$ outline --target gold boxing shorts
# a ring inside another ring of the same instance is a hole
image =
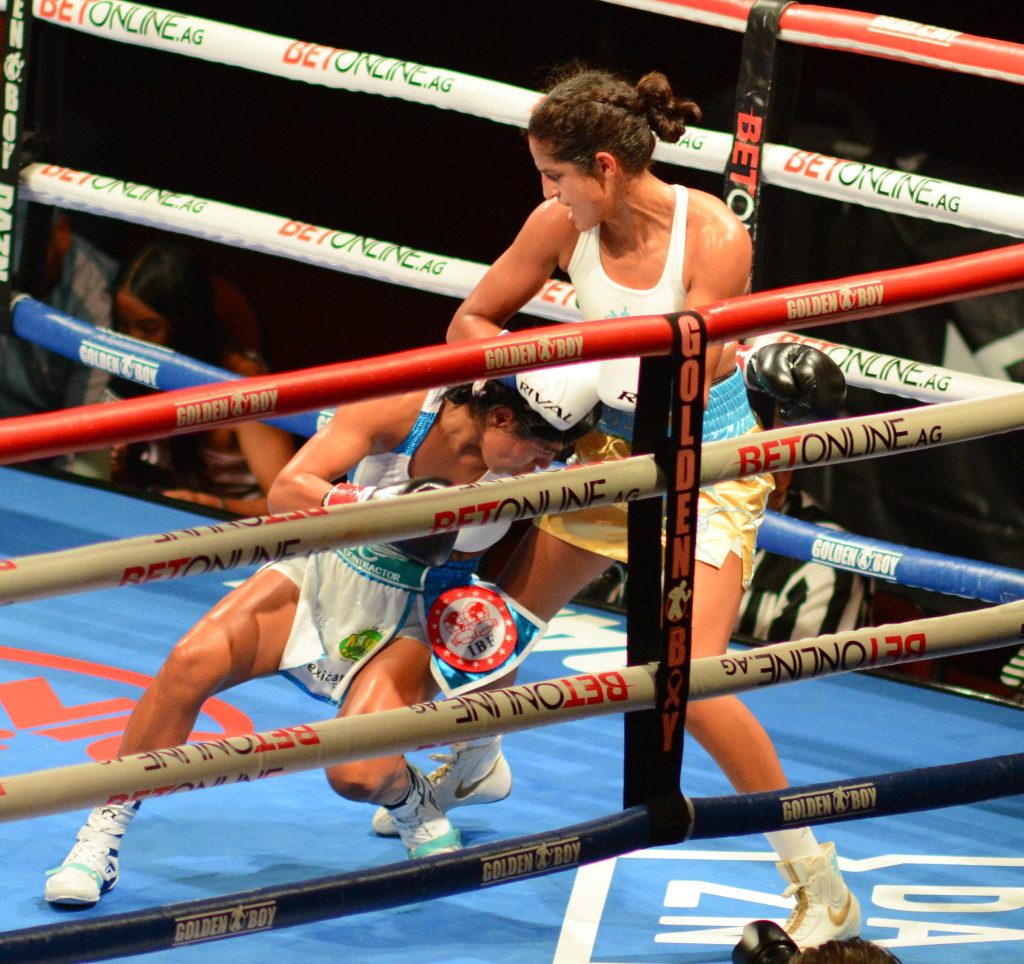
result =
[[[768,497],[774,486],[770,474],[725,481],[701,487],[699,492],[696,559],[720,569],[731,551],[742,560],[744,589],[750,582],[757,530],[762,522]],[[534,520],[539,529],[563,541],[622,563],[628,562],[627,539],[627,502],[547,516]],[[576,443],[576,453],[581,464],[625,458],[631,454],[630,441],[595,430]]]

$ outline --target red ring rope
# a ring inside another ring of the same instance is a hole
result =
[[[638,316],[624,326],[622,318],[540,328],[523,334],[406,351],[373,358],[165,393],[158,396],[7,419],[0,427],[0,465],[209,428],[219,425],[315,409],[334,404],[459,383],[503,373],[567,362],[665,353],[671,349],[672,331],[663,316]],[[966,297],[984,295],[1024,287],[1024,243],[915,266],[802,285],[725,300],[702,308],[712,338],[730,340],[790,327],[804,328],[882,315]]]
[[[901,17],[791,2],[780,16],[780,38],[787,42],[823,47],[995,78],[1020,84],[1024,83],[1024,45],[967,34],[954,30],[917,23]],[[742,32],[746,26],[754,0],[660,0],[664,8],[677,8],[675,16]],[[631,0],[610,0],[630,6]]]

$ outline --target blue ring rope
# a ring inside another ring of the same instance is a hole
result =
[[[222,939],[411,904],[570,869],[648,847],[658,819],[646,805],[561,829],[468,848],[459,852],[224,896],[178,903],[152,909],[70,923],[28,928],[0,934],[0,958],[5,960],[59,962],[92,961],[183,946],[183,919],[191,919],[200,939]],[[974,803],[1024,793],[1024,753],[967,762],[728,797],[690,798],[694,824],[668,843],[771,831],[790,827],[893,815]],[[254,908],[274,908],[266,926],[250,930],[229,928],[233,913]],[[211,933],[202,938],[204,925]]]
[[[193,359],[168,349],[122,335],[116,332],[84,322],[28,297],[22,297],[14,305],[14,331],[17,336],[68,358],[161,391],[195,387],[211,383],[241,379],[240,375]],[[267,423],[305,437],[312,436],[317,430],[317,414],[306,413],[266,419]],[[92,352],[101,353],[106,364],[100,365],[91,364],[84,359]]]
[[[758,533],[757,546],[775,554],[824,564],[906,586],[993,603],[1005,603],[1024,599],[1024,572],[1004,567],[924,550],[915,549],[824,527],[769,511]]]
[[[689,840],[768,832],[794,827],[916,812],[975,803],[1024,793],[1024,752],[965,762],[748,794],[691,799],[695,818]]]

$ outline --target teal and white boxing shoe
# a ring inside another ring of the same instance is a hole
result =
[[[437,804],[430,784],[420,771],[410,765],[408,769],[411,787],[406,798],[400,805],[386,808],[397,832],[411,858],[425,857],[435,854],[453,852],[461,849],[460,833],[452,827],[444,812]]]
[[[44,894],[47,902],[60,905],[92,906],[117,883],[119,872],[119,850],[124,833],[138,809],[138,802],[130,805],[114,805],[95,808],[77,834],[76,842],[61,865],[48,871]]]
[[[432,754],[431,758],[441,764],[427,776],[438,806],[446,813],[459,806],[493,803],[508,798],[512,787],[511,769],[501,751],[501,736],[468,742],[453,743],[450,753]],[[373,817],[372,825],[375,832],[382,836],[394,836],[398,833],[387,807],[379,807]]]

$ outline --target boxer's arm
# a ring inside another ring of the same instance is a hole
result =
[[[278,512],[320,506],[336,481],[356,466],[364,456],[389,451],[407,435],[419,411],[423,392],[342,405],[328,424],[304,444],[277,476],[268,494],[269,509]]]
[[[496,260],[455,313],[448,329],[447,338],[449,342],[495,336],[507,321],[537,294],[562,260],[567,249],[570,254],[577,234],[566,216],[564,208],[553,201],[546,201],[534,210],[508,249]]]
[[[686,253],[684,267],[684,281],[687,292],[685,308],[699,311],[702,306],[744,294],[748,291],[752,260],[751,239],[742,224],[720,200],[702,192],[691,191],[688,209]],[[729,373],[725,370],[728,359],[722,342],[710,342],[707,351],[705,394],[706,405],[713,380]]]

